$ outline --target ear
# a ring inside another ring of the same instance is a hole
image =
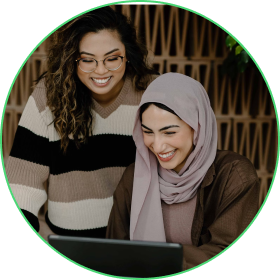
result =
[[[198,124],[198,128],[196,132],[194,129],[193,139],[193,143],[196,147],[198,141],[200,129],[200,124]]]

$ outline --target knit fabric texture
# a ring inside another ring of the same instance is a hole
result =
[[[7,162],[6,169],[8,180],[14,196],[18,204],[31,224],[38,231],[38,213],[43,204],[48,200],[48,211],[46,215],[46,221],[53,232],[58,234],[78,236],[105,237],[106,229],[110,212],[113,204],[113,193],[126,167],[135,161],[135,146],[132,135],[135,116],[142,94],[134,90],[130,79],[126,78],[122,89],[116,100],[107,107],[102,107],[95,100],[93,115],[94,119],[93,134],[89,139],[88,143],[82,145],[78,150],[72,138],[65,155],[60,148],[60,137],[55,128],[53,122],[54,117],[51,111],[47,106],[46,88],[42,79],[38,84],[29,99],[20,120],[11,152]],[[48,179],[48,191],[44,187],[44,183]]]

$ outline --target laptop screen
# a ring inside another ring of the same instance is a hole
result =
[[[64,255],[77,263],[96,271],[116,276],[131,277],[158,277],[173,274],[182,271],[183,250],[182,245],[174,243],[153,242],[133,241],[94,238],[74,237],[51,235],[49,237],[49,242],[53,247]]]

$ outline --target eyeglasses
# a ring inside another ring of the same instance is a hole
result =
[[[97,60],[93,58],[81,58],[76,60],[80,69],[84,72],[88,73],[92,72],[97,68],[98,64],[98,62],[103,61],[103,63],[106,69],[112,71],[114,71],[118,69],[122,65],[124,56],[117,56],[113,55],[115,56],[110,56],[108,57],[103,60]]]

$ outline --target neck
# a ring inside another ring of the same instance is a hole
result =
[[[193,144],[192,147],[186,157],[184,161],[176,167],[173,169],[176,173],[179,173],[184,166],[190,154],[191,154],[195,147]]]

